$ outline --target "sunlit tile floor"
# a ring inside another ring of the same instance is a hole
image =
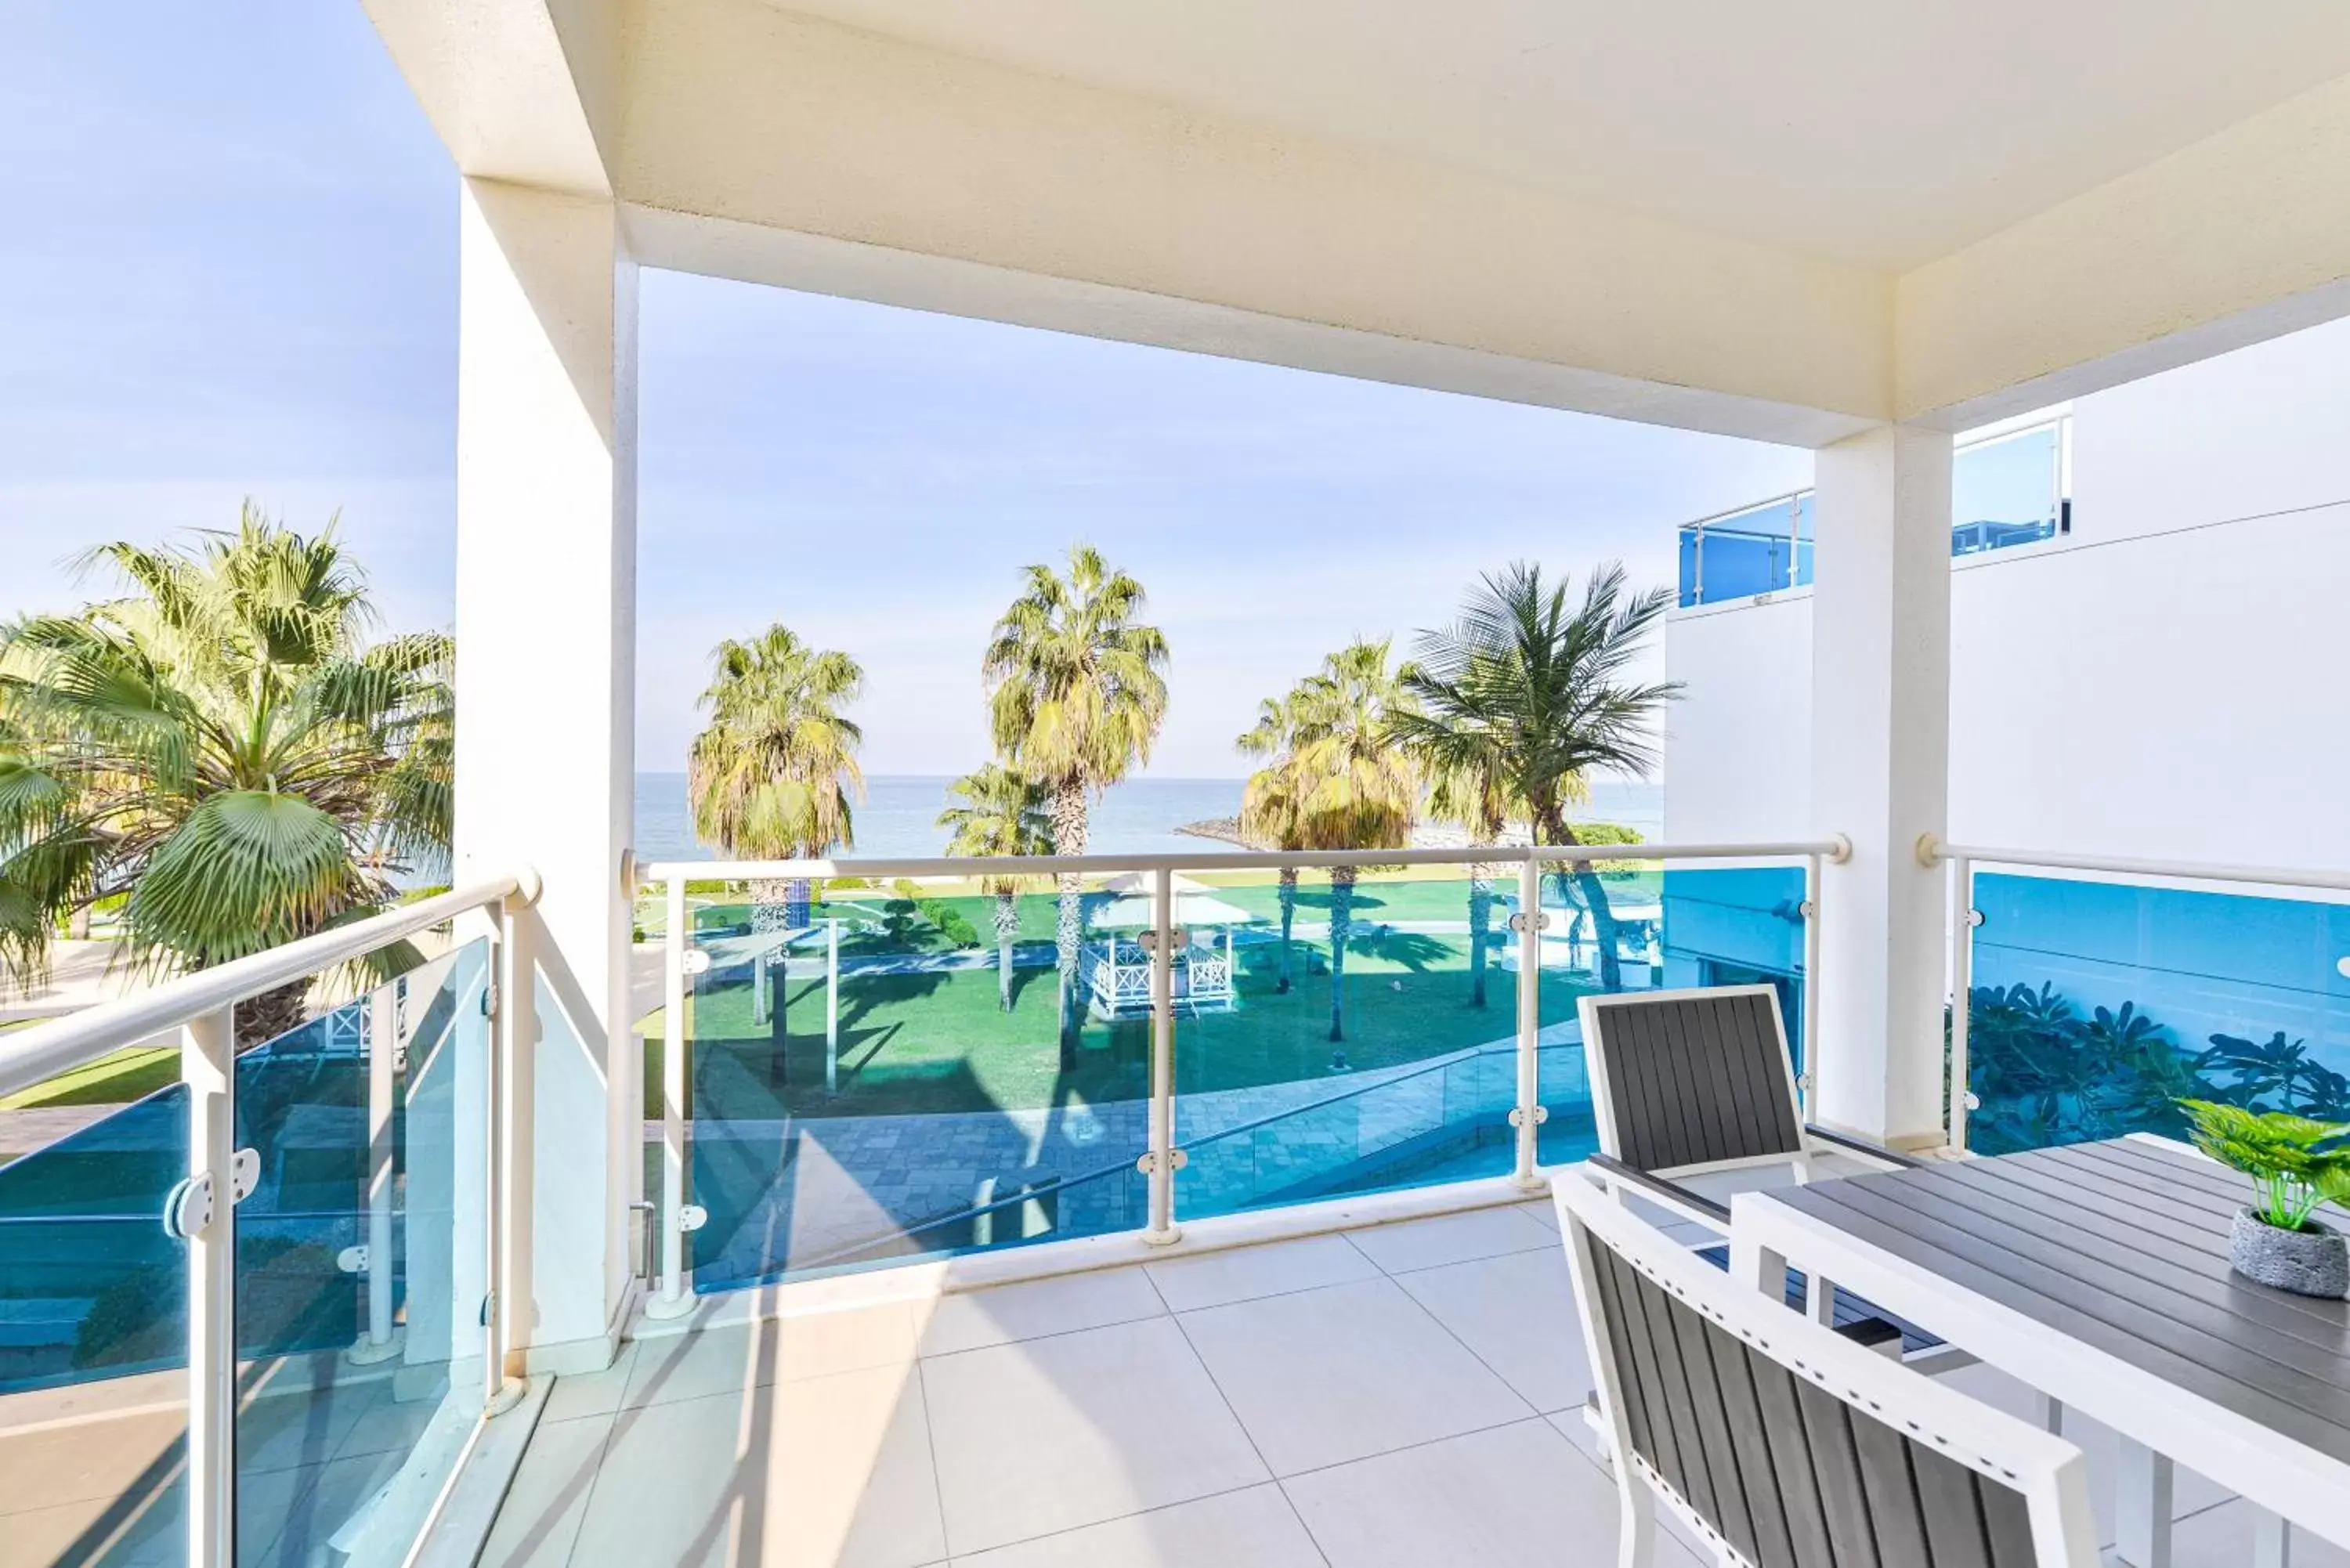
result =
[[[1525,1205],[1147,1264],[948,1298],[642,1341],[606,1372],[556,1382],[483,1560],[493,1568],[637,1568],[658,1564],[776,1568],[1173,1568],[1575,1567],[1615,1560],[1616,1500],[1578,1413],[1589,1377],[1563,1256],[1545,1206]],[[2232,1568],[2249,1556],[2249,1522],[2224,1493],[2181,1476],[2177,1568]],[[2076,1422],[2067,1431],[2088,1453],[2106,1508],[2112,1439]],[[2024,1411],[2025,1392],[1981,1369],[1957,1376],[1973,1393]],[[2350,1555],[2297,1540],[2297,1568],[2350,1568]],[[1695,1568],[1700,1555],[1666,1538],[1656,1568]]]

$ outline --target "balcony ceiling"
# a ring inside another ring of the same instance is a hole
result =
[[[1973,242],[2350,71],[2350,7],[2336,0],[1786,0],[1778,5],[1697,0],[1626,5],[1616,0],[1457,0],[1444,6],[1378,0],[991,0],[987,5],[941,5],[933,0],[778,0],[778,8],[1066,80],[1160,99],[1206,114],[1410,154],[1734,237],[1868,267],[1904,271]]]

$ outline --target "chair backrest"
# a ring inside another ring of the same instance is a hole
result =
[[[1793,1068],[1776,993],[1770,985],[1762,984],[1582,996],[1578,1008],[1602,1152],[1645,1171],[1666,1172],[1798,1159],[1804,1152]]]
[[[1633,1456],[1619,1482],[1642,1484],[1696,1529],[1755,1568],[2093,1568],[2098,1557],[2084,1459],[2074,1446],[1852,1343],[1700,1261],[1575,1172],[1559,1171],[1553,1186],[1603,1407],[1618,1456]]]

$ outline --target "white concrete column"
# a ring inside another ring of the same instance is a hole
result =
[[[534,982],[503,1000],[530,1051],[515,1075],[518,1174],[510,1240],[529,1274],[531,1301],[507,1303],[511,1328],[535,1366],[561,1371],[597,1362],[627,1289],[626,1198],[640,1111],[619,1102],[632,1074],[606,1071],[608,1041],[627,1042],[628,910],[618,882],[632,815],[637,279],[610,202],[471,178],[463,189],[458,452],[456,831],[460,878],[533,865],[543,878],[544,897],[517,924],[514,939]]]
[[[1895,1142],[1937,1141],[1939,1124],[1944,953],[1942,871],[1919,864],[1914,851],[1919,835],[1945,830],[1949,740],[1951,437],[1943,432],[1886,425],[1817,451],[1817,545],[1813,610],[1813,800],[1819,830],[1849,835],[1854,851],[1848,862],[1824,867],[1819,972],[1810,978],[1818,1021],[1814,1113],[1822,1121]]]

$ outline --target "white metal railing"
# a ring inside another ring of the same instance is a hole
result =
[[[478,882],[0,1037],[0,1096],[22,1090],[176,1029],[189,1116],[188,1171],[155,1220],[185,1241],[187,1251],[187,1417],[185,1481],[186,1563],[192,1568],[229,1568],[234,1558],[235,1418],[238,1407],[234,1209],[259,1168],[254,1150],[237,1148],[235,1006],[245,1000],[348,966],[435,927],[467,921],[486,943],[491,1050],[484,1172],[493,1185],[483,1218],[487,1253],[480,1262],[494,1303],[507,1297],[497,1287],[511,1264],[499,1187],[506,1169],[509,1065],[515,1009],[510,1005],[514,915],[537,897],[536,877],[529,872]],[[369,1340],[380,1344],[390,1313],[389,1106],[375,1105],[377,1067],[370,1062],[370,1164],[367,1189]],[[504,1376],[510,1326],[503,1311],[486,1311],[483,1410],[492,1414],[515,1393]],[[381,1041],[399,1031],[389,992],[377,992],[369,1029]]]
[[[1947,1073],[1947,1140],[1951,1149],[1966,1150],[1969,1114],[1981,1106],[1970,1091],[1970,1023],[1974,933],[1984,919],[1973,901],[1973,877],[1978,866],[1988,865],[2216,885],[2236,884],[2350,892],[2350,871],[2167,860],[1948,844],[1929,834],[1918,842],[1918,854],[1923,864],[1948,866],[1950,877],[1949,971],[1950,1022]]]
[[[1274,852],[1211,851],[1149,856],[862,858],[645,863],[633,867],[639,888],[660,887],[665,907],[659,1281],[646,1309],[652,1316],[672,1316],[691,1310],[684,1239],[707,1218],[689,1199],[685,1007],[690,978],[709,958],[689,943],[688,883],[946,877],[1014,877],[1039,881],[1057,876],[1145,872],[1151,877],[1150,981],[1152,1032],[1147,1148],[1136,1164],[1149,1180],[1147,1242],[1175,1241],[1174,1177],[1186,1159],[1175,1138],[1173,959],[1178,950],[1176,875],[1186,872],[1438,866],[1516,867],[1519,911],[1511,925],[1519,946],[1515,1005],[1515,1090],[1509,1119],[1513,1133],[1513,1179],[1527,1190],[1539,1190],[1538,1138],[1544,1115],[1539,1084],[1542,950],[1541,877],[1546,868],[1620,860],[1799,862],[1804,872],[1804,937],[1806,982],[1818,971],[1821,863],[1847,858],[1850,844],[1837,838],[1781,842],[1605,846],[1473,846],[1436,849]],[[1806,1069],[1815,1058],[1815,1005],[1801,1009]]]

